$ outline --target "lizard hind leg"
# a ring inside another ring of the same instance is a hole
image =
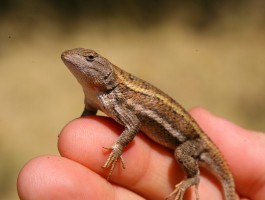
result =
[[[191,187],[191,186],[195,186],[195,190],[196,200],[199,200],[199,196],[198,189],[200,178],[199,180],[199,176],[200,170],[199,172],[198,157],[202,151],[202,146],[199,141],[200,140],[190,140],[185,142],[178,146],[175,150],[175,157],[178,162],[185,172],[187,177],[187,178],[182,181],[178,184],[175,187],[174,191],[169,195],[167,199],[171,199],[175,196],[175,200],[182,200],[187,189]]]

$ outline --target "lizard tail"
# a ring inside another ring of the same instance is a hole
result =
[[[235,191],[235,186],[233,177],[228,166],[226,162],[224,162],[224,159],[217,148],[215,148],[215,151],[211,152],[213,153],[208,152],[201,155],[201,157],[202,165],[209,169],[220,181],[223,187],[225,200],[238,200],[237,195]]]

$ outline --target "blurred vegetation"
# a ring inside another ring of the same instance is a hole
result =
[[[127,23],[131,23],[137,27],[146,29],[151,26],[158,25],[167,20],[173,18],[177,21],[181,21],[187,26],[192,29],[201,31],[206,30],[217,23],[226,15],[242,17],[249,15],[258,14],[263,26],[264,26],[265,12],[264,14],[265,3],[258,0],[236,0],[232,1],[226,0],[221,1],[201,0],[170,0],[166,1],[160,0],[148,0],[144,1],[138,0],[130,0],[126,1],[116,0],[100,0],[96,1],[74,0],[37,0],[39,1],[29,0],[26,2],[22,0],[2,0],[0,4],[0,16],[2,21],[7,20],[10,22],[21,22],[17,24],[24,32],[28,28],[36,28],[38,22],[42,20],[48,20],[58,26],[60,30],[65,30],[65,28],[71,28],[81,19],[85,19],[88,26],[95,23],[105,23],[114,19],[123,20]],[[68,29],[71,33],[75,29]]]
[[[199,105],[244,127],[265,132],[265,83],[264,79],[265,75],[265,2],[257,0],[212,1],[208,0],[181,0],[177,1],[149,0],[144,1],[136,0],[121,1],[117,0],[84,1],[62,0],[30,0],[26,1],[18,0],[1,0],[0,5],[0,100],[1,104],[0,123],[0,154],[1,158],[0,173],[0,200],[18,199],[16,192],[16,179],[19,171],[24,164],[33,157],[44,154],[58,154],[56,147],[57,136],[63,126],[72,119],[79,116],[83,108],[83,94],[79,86],[60,60],[60,54],[63,50],[78,47],[93,48],[116,64],[126,70],[151,82],[172,96],[187,108]]]

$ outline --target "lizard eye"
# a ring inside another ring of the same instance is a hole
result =
[[[94,61],[95,57],[94,55],[88,55],[87,57],[86,55],[86,60],[90,62]]]

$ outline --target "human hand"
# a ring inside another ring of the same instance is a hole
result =
[[[123,128],[112,120],[108,118],[95,116],[77,119],[69,123],[61,132],[58,143],[58,148],[61,156],[41,156],[28,162],[21,171],[18,178],[18,193],[21,200],[42,199],[61,199],[65,200],[70,199],[127,199],[163,199],[171,193],[175,184],[179,183],[184,177],[183,171],[178,166],[173,157],[173,152],[153,142],[142,134],[138,134],[132,143],[127,146],[123,154],[126,166],[125,171],[118,162],[109,183],[105,178],[109,171],[101,168],[108,156],[108,152],[101,147],[108,146],[114,143]],[[202,109],[197,108],[191,111],[192,115],[221,150],[229,165],[234,176],[236,184],[236,189],[241,199],[261,200],[265,198],[265,135],[256,132],[243,129],[221,118],[215,116]],[[222,199],[222,189],[218,181],[206,169],[201,169],[199,191],[200,199]],[[195,199],[195,193],[189,190],[185,195],[185,199]]]

